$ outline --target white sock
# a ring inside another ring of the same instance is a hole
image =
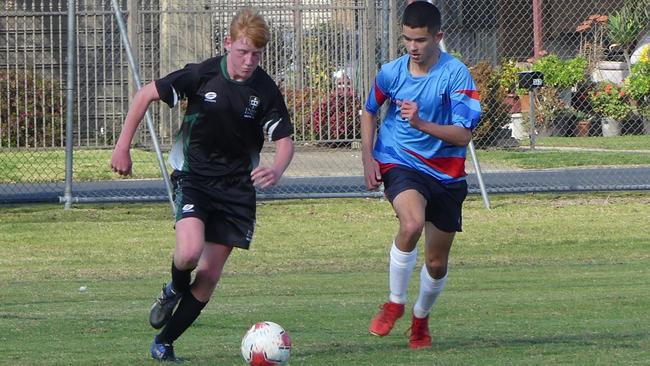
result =
[[[417,250],[415,249],[410,252],[404,252],[398,249],[394,241],[390,251],[389,272],[389,289],[390,291],[389,300],[394,303],[405,304],[407,301],[407,291],[409,281],[417,260]]]
[[[420,275],[420,290],[418,298],[413,309],[413,315],[418,318],[425,318],[429,313],[437,298],[443,290],[447,281],[448,275],[447,273],[442,279],[435,279],[430,276],[425,265],[423,265]]]

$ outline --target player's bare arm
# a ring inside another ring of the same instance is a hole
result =
[[[419,116],[417,103],[413,101],[402,101],[401,106],[401,117],[409,121],[409,123],[412,127],[442,140],[456,146],[467,146],[471,140],[472,134],[470,130],[463,127],[452,125],[441,125],[431,121],[424,121]]]
[[[135,133],[151,102],[159,100],[160,98],[154,82],[151,82],[139,90],[134,97],[132,104],[129,109],[119,138],[116,144],[111,159],[111,167],[114,172],[125,176],[131,174],[132,162],[130,155],[130,149],[132,140]]]
[[[251,177],[254,185],[260,188],[265,188],[277,184],[277,183],[281,177],[291,161],[294,153],[294,147],[292,137],[285,137],[274,142],[276,150],[273,163],[271,167],[263,167],[261,166],[254,169],[251,173]]]
[[[364,171],[364,177],[366,188],[370,190],[375,189],[378,187],[381,181],[381,173],[378,164],[374,158],[372,153],[374,145],[376,126],[376,120],[375,115],[365,110],[363,110],[361,117],[361,126],[362,160]]]

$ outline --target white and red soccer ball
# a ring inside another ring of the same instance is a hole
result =
[[[291,340],[288,334],[281,326],[276,323],[268,321],[256,323],[247,331],[242,340],[241,347],[241,352],[244,359],[250,366],[267,366],[286,365],[290,356],[291,348]]]

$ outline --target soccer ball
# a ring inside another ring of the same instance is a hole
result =
[[[276,323],[268,321],[256,323],[247,331],[242,340],[241,347],[241,352],[244,359],[250,366],[264,366],[285,365],[290,357],[291,345],[291,340],[288,334],[281,326]]]

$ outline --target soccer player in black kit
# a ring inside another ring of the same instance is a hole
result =
[[[229,36],[225,40],[226,55],[214,57],[197,64],[191,64],[143,87],[135,96],[127,114],[122,132],[113,152],[111,163],[113,171],[121,175],[130,175],[132,165],[130,147],[134,134],[150,103],[161,100],[173,108],[183,97],[188,99],[187,110],[169,157],[173,169],[172,178],[176,211],[176,242],[171,271],[171,280],[163,289],[151,308],[150,323],[156,329],[163,328],[154,338],[150,350],[153,359],[178,362],[172,344],[196,319],[211,297],[233,247],[248,248],[252,239],[255,225],[256,201],[255,187],[265,188],[277,183],[293,157],[292,127],[284,100],[277,86],[268,74],[258,66],[264,49],[270,38],[268,26],[260,15],[249,9],[243,9],[231,21]],[[260,153],[265,138],[274,143],[275,153],[272,165],[268,167],[258,166]],[[191,274],[195,270],[194,282]]]

